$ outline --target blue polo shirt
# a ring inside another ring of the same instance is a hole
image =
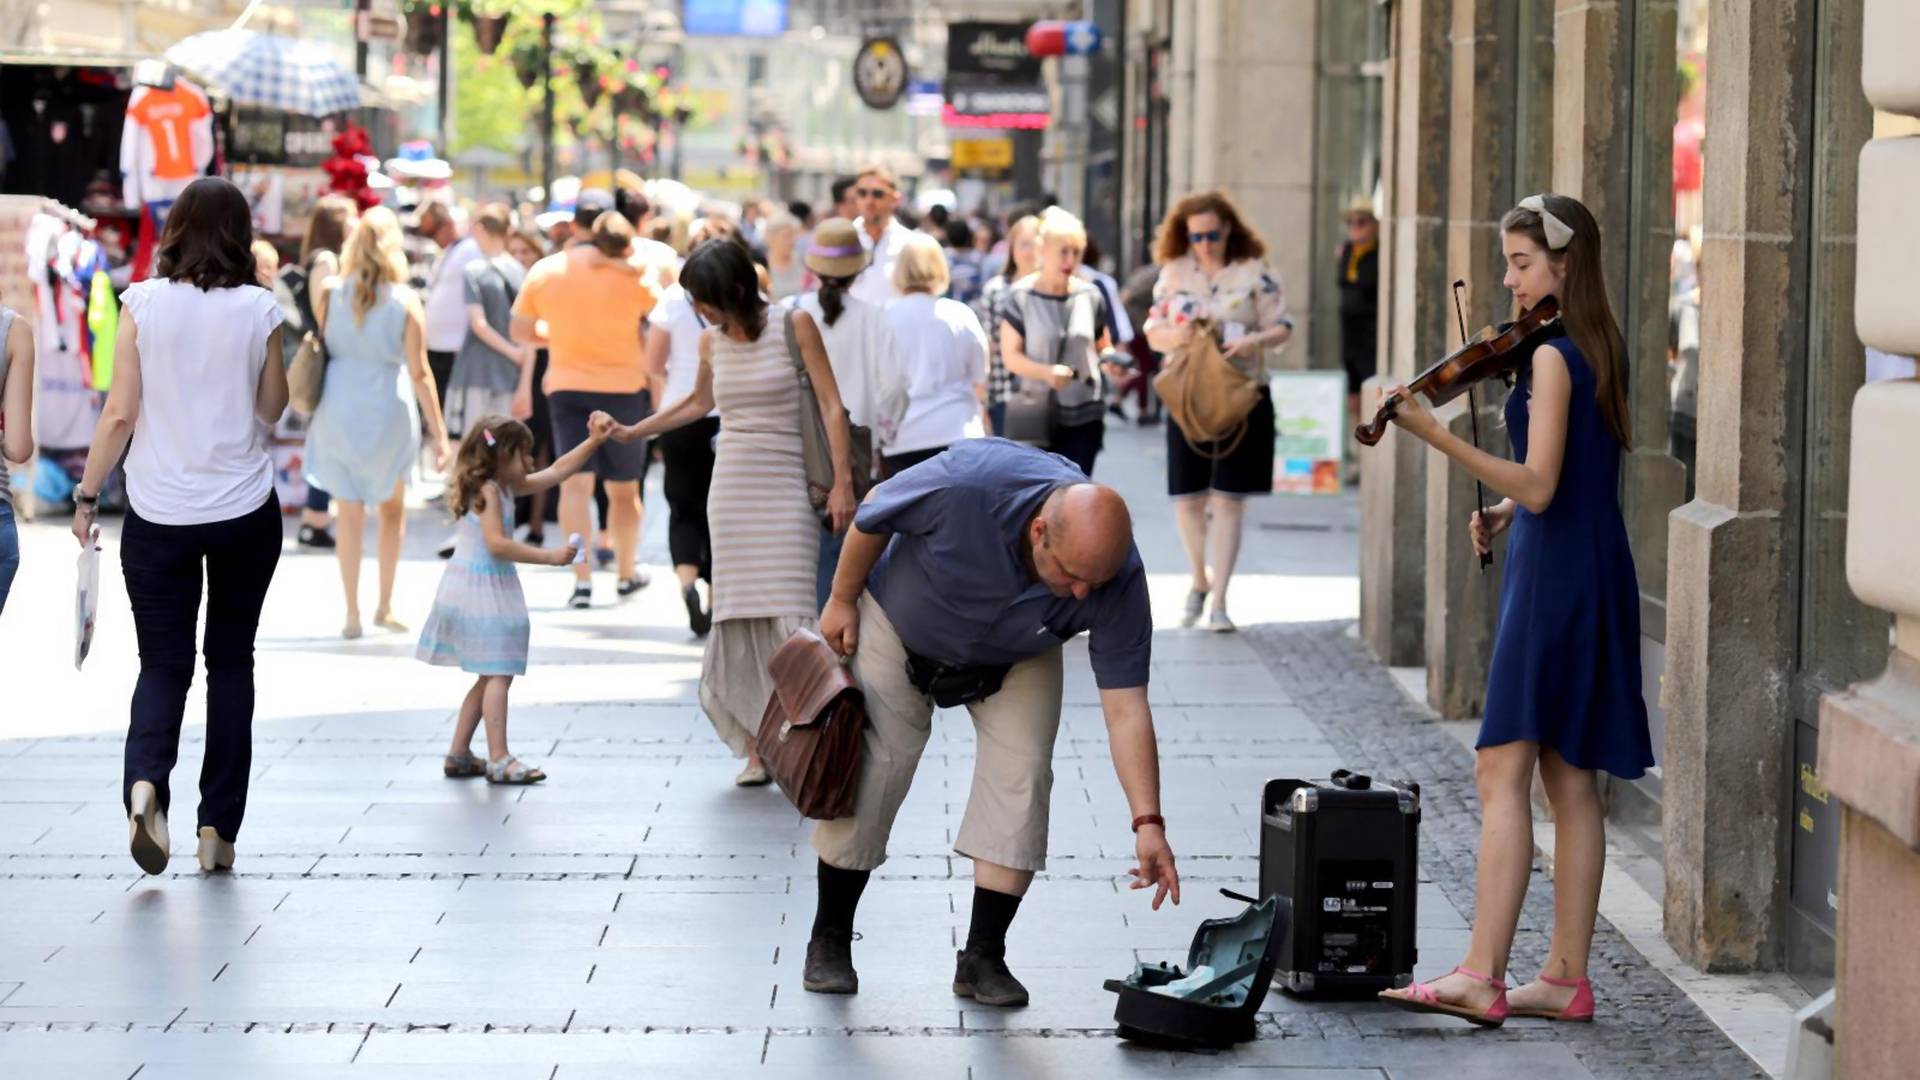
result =
[[[993,438],[961,440],[949,450],[878,485],[859,509],[855,523],[863,533],[892,536],[867,585],[909,650],[933,660],[960,666],[1011,664],[1052,649],[1083,631],[1088,632],[1092,669],[1100,689],[1138,688],[1148,683],[1152,630],[1145,569],[1135,546],[1117,575],[1083,600],[1055,596],[1031,573],[1023,556],[1023,538],[1028,524],[1054,489],[1088,480],[1068,459],[1014,442]]]

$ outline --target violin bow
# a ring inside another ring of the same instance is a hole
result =
[[[1466,285],[1465,279],[1456,279],[1452,288],[1462,347],[1467,343],[1467,332],[1461,295],[1461,291]],[[1472,436],[1475,448],[1479,450],[1478,411],[1473,388],[1470,384],[1467,389]],[[1485,488],[1477,476],[1475,480],[1477,510],[1482,521],[1486,520]],[[1490,550],[1478,554],[1480,567],[1484,574],[1494,561]]]

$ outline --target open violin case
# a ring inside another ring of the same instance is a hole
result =
[[[1194,937],[1185,968],[1165,963],[1139,964],[1128,978],[1107,980],[1104,988],[1118,995],[1115,1016],[1119,1037],[1182,1048],[1225,1049],[1255,1037],[1256,1017],[1268,991],[1292,917],[1291,901],[1276,895],[1259,901],[1222,889],[1223,895],[1248,904],[1236,917],[1203,920]]]

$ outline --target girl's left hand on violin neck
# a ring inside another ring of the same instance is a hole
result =
[[[1381,398],[1382,403],[1389,398],[1397,398],[1395,410],[1391,418],[1393,423],[1409,434],[1431,444],[1436,436],[1443,430],[1439,423],[1417,395],[1402,385],[1389,388]]]

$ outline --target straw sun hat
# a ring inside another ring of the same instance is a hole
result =
[[[825,220],[816,227],[805,257],[805,265],[820,276],[840,278],[856,276],[868,265],[869,257],[852,222],[847,219],[837,217]]]

